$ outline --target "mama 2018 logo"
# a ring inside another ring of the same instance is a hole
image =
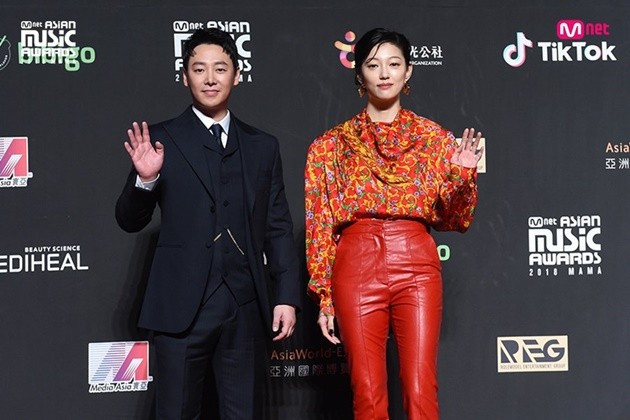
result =
[[[92,64],[96,58],[96,53],[93,47],[79,47],[75,39],[76,33],[76,21],[21,21],[21,39],[18,45],[18,63],[23,65],[40,64],[63,65],[66,71],[75,72],[79,70],[82,64]]]
[[[597,215],[583,215],[579,216],[543,217],[537,216],[529,217],[528,223],[529,277],[556,276],[562,271],[569,275],[602,275],[601,260],[600,252],[602,248],[599,237],[601,233],[601,217]]]
[[[196,29],[213,28],[217,28],[230,34],[236,43],[238,56],[238,63],[240,70],[240,82],[253,82],[252,67],[252,53],[248,44],[251,40],[251,29],[249,21],[211,21],[206,22],[176,21],[173,22],[173,33],[175,64],[175,82],[181,82],[181,71],[183,67],[183,47],[184,43],[192,34]]]

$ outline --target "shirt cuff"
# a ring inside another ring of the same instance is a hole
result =
[[[152,191],[155,187],[160,176],[159,173],[156,178],[153,180],[146,182],[144,182],[141,180],[139,175],[137,175],[135,185],[135,187],[145,190],[150,191]]]

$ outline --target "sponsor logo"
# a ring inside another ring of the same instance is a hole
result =
[[[335,41],[334,45],[339,51],[339,60],[344,67],[351,69],[355,68],[355,63],[353,55],[355,45],[352,43],[356,40],[356,35],[353,31],[349,31],[345,34],[344,38],[346,42],[349,42],[349,44],[339,41]]]
[[[594,23],[585,23],[581,20],[573,19],[561,19],[556,24],[556,35],[558,40],[548,41],[544,40],[536,42],[537,49],[540,53],[540,60],[545,63],[558,62],[575,62],[618,61],[614,51],[617,46],[609,44],[607,40],[593,39],[594,38],[608,37],[610,33],[610,25],[602,22]],[[524,32],[520,31],[516,33],[516,42],[505,47],[503,51],[503,60],[512,67],[521,67],[525,62],[527,57],[528,49],[534,49],[534,42],[526,36]]]
[[[556,29],[556,34],[559,40],[578,40],[582,39],[586,36],[610,36],[610,28],[608,23],[585,23],[580,20],[568,19],[564,19],[557,22]]]
[[[604,166],[606,170],[626,170],[630,169],[630,142],[626,141],[627,142],[608,142],[605,147],[605,162]]]
[[[11,51],[10,49],[11,45],[6,36],[7,35],[0,35],[0,71],[7,67],[11,59]]]
[[[602,275],[602,270],[601,266],[602,260],[600,253],[602,248],[600,241],[601,229],[601,217],[597,215],[582,215],[578,216],[545,217],[533,216],[528,218],[529,277],[552,276],[557,276],[561,271],[571,276],[576,275]]]
[[[411,60],[411,64],[415,66],[441,66],[443,63],[443,51],[442,46],[438,45],[412,45],[410,53]]]
[[[29,246],[25,247],[22,253],[6,254],[0,254],[0,273],[19,273],[42,272],[84,271],[90,268],[82,262],[80,245],[55,245],[53,246]]]
[[[270,357],[270,363],[269,376],[272,378],[283,378],[336,375],[349,373],[348,366],[346,359],[346,355],[342,347],[322,347],[317,349],[311,348],[288,349],[280,350],[273,350]]]
[[[75,39],[77,34],[76,21],[21,21],[21,39],[18,45],[18,63],[22,65],[42,64],[57,65],[63,65],[66,71],[75,72],[79,70],[82,64],[92,64],[96,59],[96,53],[94,48],[88,46],[80,47]]]
[[[131,392],[136,391],[145,391],[149,388],[147,384],[154,379],[149,374],[149,345],[147,341],[140,342],[111,342],[89,343],[88,348],[88,364],[89,370],[88,375],[89,393]]]
[[[0,137],[0,188],[13,187],[26,187],[28,183],[28,179],[34,175],[29,171],[28,150],[28,137]]]
[[[537,336],[515,337],[497,337],[497,372],[502,373],[569,371],[569,359],[568,336],[564,335],[558,336]]]
[[[503,52],[504,61],[508,64],[513,67],[519,67],[525,63],[526,57],[526,48],[533,48],[533,42],[525,36],[524,32],[516,32],[516,43],[506,46]]]
[[[410,64],[416,66],[439,66],[443,64],[443,50],[441,45],[412,45],[410,53]],[[338,40],[334,42],[335,49],[339,50],[339,60],[342,65],[349,69],[355,68],[354,53],[356,34],[352,31],[347,31],[344,36],[345,42]]]
[[[179,20],[173,22],[173,42],[175,62],[174,64],[175,72],[175,82],[182,82],[181,72],[183,69],[183,47],[184,43],[192,34],[196,29],[217,28],[229,33],[236,43],[238,56],[238,63],[240,70],[240,82],[253,82],[253,63],[252,52],[249,44],[252,38],[250,21],[216,21],[212,20],[205,22],[196,22]]]

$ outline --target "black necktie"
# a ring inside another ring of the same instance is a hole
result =
[[[218,142],[219,147],[222,149],[224,148],[223,143],[221,139],[222,128],[220,124],[214,123],[210,128],[211,134],[215,137]]]

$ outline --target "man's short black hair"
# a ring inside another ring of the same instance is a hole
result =
[[[183,55],[183,63],[184,69],[187,69],[190,58],[194,55],[194,49],[198,46],[203,44],[216,45],[222,47],[224,52],[229,56],[234,66],[235,70],[239,68],[238,61],[237,47],[235,42],[231,36],[226,32],[215,28],[208,28],[206,29],[198,29],[184,42]]]

